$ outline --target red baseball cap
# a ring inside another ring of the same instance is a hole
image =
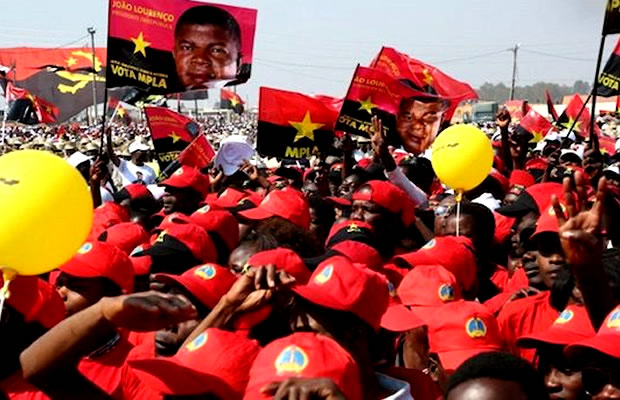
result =
[[[154,275],[154,279],[166,284],[177,284],[183,287],[195,297],[204,305],[212,310],[220,300],[222,296],[226,294],[237,278],[229,269],[215,264],[211,263],[192,268],[180,275],[164,274],[162,273]]]
[[[248,260],[248,264],[255,267],[264,266],[271,264],[275,265],[277,269],[283,270],[287,272],[295,278],[298,284],[304,284],[308,282],[312,274],[300,256],[292,250],[285,248],[275,248],[277,249],[263,251],[256,253]]]
[[[344,394],[347,399],[362,399],[362,394],[359,368],[351,355],[332,339],[323,335],[307,332],[299,332],[272,342],[259,352],[250,371],[250,377],[243,400],[268,399],[272,397],[261,392],[262,388],[274,382],[280,382],[290,378],[300,377],[309,378],[330,378]]]
[[[420,249],[414,252],[401,255],[394,258],[395,264],[407,264],[408,267],[413,268],[419,265],[441,265],[453,274],[464,290],[468,290],[472,288],[476,281],[477,277],[477,265],[472,242],[469,238],[462,236],[441,236],[433,239],[426,244]]]
[[[217,251],[212,241],[202,227],[189,223],[187,224],[171,224],[159,233],[157,237],[151,240],[152,247],[138,254],[145,254],[153,256],[169,255],[175,252],[190,251],[194,258],[205,263],[217,261]]]
[[[412,311],[425,320],[427,320],[433,316],[437,307],[443,306],[444,304],[462,299],[461,289],[456,279],[452,273],[440,265],[419,265],[407,273],[401,282],[397,289],[398,296],[404,305],[411,307]]]
[[[118,204],[111,202],[104,202],[104,204],[94,209],[93,222],[89,236],[89,240],[94,240],[106,229],[116,224],[129,221],[129,214],[126,208]]]
[[[251,220],[263,220],[274,216],[278,216],[289,221],[305,230],[309,229],[311,220],[309,206],[301,193],[295,190],[288,189],[286,190],[273,190],[268,194],[258,207],[239,212],[241,216]]]
[[[405,332],[418,327],[425,326],[426,322],[419,317],[412,311],[402,304],[398,298],[390,297],[390,304],[381,319],[381,328],[394,332]]]
[[[209,206],[207,205],[202,207],[190,215],[189,220],[193,223],[200,226],[207,231],[210,235],[216,234],[223,242],[229,252],[235,249],[239,242],[239,224],[237,220],[230,212],[222,210],[214,210]]]
[[[491,173],[490,171],[489,176],[493,179],[499,184],[501,188],[503,193],[506,193],[510,187],[510,183],[508,178],[501,173],[496,169],[492,167]]]
[[[540,214],[551,205],[551,199],[554,194],[559,198],[563,198],[563,185],[555,182],[546,182],[544,183],[534,184],[521,193],[514,203],[498,208],[496,211],[501,214],[508,216],[517,216],[525,214],[532,211]]]
[[[327,237],[325,245],[327,248],[336,243],[346,240],[355,240],[369,244],[374,238],[374,230],[372,226],[364,221],[352,220],[346,220],[333,224]]]
[[[330,249],[331,251],[335,251],[347,257],[354,263],[363,265],[367,268],[377,271],[381,271],[383,264],[383,259],[377,250],[367,244],[353,240],[346,240],[333,245]]]
[[[436,309],[435,317],[429,323],[429,341],[431,353],[437,353],[444,369],[448,371],[454,371],[466,360],[482,352],[503,350],[503,340],[496,319],[488,309],[480,303],[461,300],[454,302],[448,303]]]
[[[539,234],[544,232],[553,233],[559,233],[559,226],[553,205],[544,210],[541,214],[537,222],[536,229],[534,233],[532,234],[530,239],[532,239]],[[565,210],[565,206],[560,203],[560,206]]]
[[[617,306],[607,317],[595,335],[587,339],[576,342],[570,345],[565,349],[565,353],[568,357],[573,358],[579,357],[590,351],[596,351],[607,355],[613,358],[620,359],[620,306]]]
[[[546,170],[546,169],[548,165],[548,161],[544,158],[540,157],[536,157],[531,159],[530,159],[526,162],[525,167],[526,170],[542,170],[542,171]]]
[[[519,337],[517,340],[517,345],[524,348],[534,348],[538,347],[542,344],[548,344],[565,346],[587,339],[594,337],[596,333],[590,321],[586,310],[583,305],[568,305],[549,328],[541,332],[535,332],[531,334]]]
[[[148,234],[142,226],[136,223],[130,222],[124,222],[111,226],[99,235],[98,240],[104,242],[117,246],[119,248],[127,254],[131,254],[136,247],[143,243],[148,242],[149,238]]]
[[[153,389],[163,394],[182,395],[214,394],[223,399],[241,399],[247,384],[250,368],[260,349],[258,342],[244,337],[238,334],[213,328],[209,328],[190,343],[183,347],[172,357],[159,357],[143,359],[131,359],[127,361],[129,365],[140,380]]]
[[[73,257],[67,262],[58,268],[62,271],[73,276],[83,278],[105,278],[109,279],[115,283],[126,293],[130,293],[133,291],[134,279],[134,271],[133,266],[129,258],[122,250],[115,246],[107,243],[96,241],[84,243]]]
[[[178,188],[190,188],[201,194],[204,198],[209,193],[210,187],[210,181],[208,175],[203,174],[196,168],[185,166],[181,166],[167,179],[160,183],[160,186],[168,186]]]
[[[113,194],[114,202],[119,203],[126,199],[134,200],[140,198],[147,198],[154,199],[153,195],[144,184],[130,184],[125,186],[120,190],[116,193]]]
[[[400,215],[402,222],[406,227],[415,221],[415,216],[414,212],[415,206],[413,202],[405,192],[390,182],[377,180],[373,180],[365,183],[354,193],[352,197],[353,201],[358,200],[370,201],[384,208],[394,214]],[[360,190],[370,187],[370,192]]]
[[[510,187],[517,185],[527,188],[535,184],[535,178],[528,172],[524,170],[512,170],[510,177]]]
[[[23,316],[26,323],[36,322],[47,329],[51,328],[65,318],[65,305],[57,290],[50,284],[35,276],[27,276],[17,275],[9,284],[9,291],[10,295],[6,300],[7,304]],[[4,283],[2,275],[0,273],[0,288]]]
[[[141,253],[151,247],[150,243],[146,243],[140,245],[136,247],[130,255],[130,260],[133,266],[135,276],[145,276],[150,274],[152,263],[152,259],[150,255],[142,254],[138,255],[136,254]]]
[[[336,207],[339,208],[350,208],[352,204],[351,201],[345,198],[341,197],[331,196],[329,196],[325,198],[325,199],[330,202]]]
[[[322,262],[313,273],[307,284],[303,285],[296,285],[292,288],[298,295],[314,304],[337,310],[352,312],[375,329],[379,328],[381,319],[389,303],[389,294],[388,281],[380,274],[366,268],[358,267],[345,257],[341,256],[334,256]]]
[[[244,199],[248,197],[248,193],[232,188],[228,188],[221,192],[217,198],[212,204],[215,206],[222,208],[232,208],[236,206]]]

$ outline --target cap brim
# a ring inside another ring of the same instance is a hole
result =
[[[566,346],[573,343],[588,339],[582,335],[571,334],[567,332],[566,333],[558,332],[557,331],[550,334],[548,331],[538,333],[520,337],[516,341],[517,346],[524,348],[537,348],[546,345],[553,345]]]
[[[438,309],[442,306],[413,306],[409,305],[408,307],[410,311],[427,324],[431,323],[437,314]]]
[[[272,213],[267,211],[262,208],[258,207],[254,208],[252,208],[247,210],[238,212],[240,216],[249,220],[253,220],[255,221],[259,220],[263,220],[274,216],[275,214]]]
[[[173,358],[165,358],[128,360],[127,362],[139,379],[149,387],[163,394],[186,395],[191,395],[207,393],[222,393],[227,385],[220,379],[214,376],[200,373],[190,368],[177,364]]]
[[[517,199],[515,202],[509,205],[498,208],[495,211],[503,215],[511,217],[522,215],[528,212],[533,211],[538,211],[538,208],[534,200],[529,196],[523,196],[528,192],[523,192]]]
[[[455,350],[442,352],[438,352],[439,359],[444,370],[449,371],[454,371],[467,360],[479,354],[487,352],[502,351],[502,348],[495,346],[491,346],[484,348],[476,348],[461,350]]]
[[[348,311],[347,307],[343,303],[339,302],[332,298],[328,293],[313,286],[303,285],[295,285],[291,288],[296,294],[308,301],[314,304],[333,309],[343,311]]]
[[[427,325],[425,321],[424,321],[411,311],[401,304],[395,304],[388,307],[381,320],[381,327],[392,332],[405,332],[415,328]]]
[[[352,203],[351,201],[344,198],[332,196],[327,197],[325,198],[330,202],[334,203],[334,204],[346,207],[351,207]]]
[[[61,271],[70,275],[80,278],[90,278],[103,277],[102,272],[97,270],[93,268],[89,265],[74,259],[57,268]]]
[[[565,355],[569,358],[581,358],[589,352],[595,351],[609,356],[615,358],[620,358],[620,347],[617,343],[618,335],[597,335],[591,338],[569,345],[565,350]]]

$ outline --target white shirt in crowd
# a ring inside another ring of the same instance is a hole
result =
[[[118,167],[117,168],[122,180],[122,185],[124,186],[128,185],[137,181],[141,181],[148,185],[155,183],[156,175],[153,169],[147,165],[139,166],[136,165],[132,162],[121,159]]]

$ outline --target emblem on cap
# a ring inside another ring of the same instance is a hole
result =
[[[216,270],[214,266],[210,264],[207,264],[195,270],[194,274],[199,277],[205,280],[209,280],[215,277],[216,275]]]
[[[609,328],[619,328],[620,326],[620,309],[617,308],[617,309],[612,312],[607,321],[606,326]]]
[[[349,226],[348,224],[347,233],[361,232],[361,231],[360,227],[356,224],[355,223],[351,223]]]
[[[473,317],[468,320],[466,324],[466,331],[469,336],[473,338],[484,338],[486,335],[487,329],[485,324],[483,320],[477,317]]]
[[[554,216],[556,215],[555,210],[553,206],[550,206],[548,212],[548,213],[550,216]],[[565,213],[567,212],[566,207],[564,204],[560,203],[559,204],[560,208],[564,214]]]
[[[300,373],[307,367],[309,360],[307,354],[299,347],[295,345],[290,345],[283,349],[276,359],[275,363],[275,367],[278,373]]]
[[[434,239],[432,239],[423,246],[422,249],[429,249],[435,247],[436,243],[436,240]]]
[[[196,350],[200,348],[207,342],[208,338],[208,334],[207,332],[203,332],[186,346],[186,349],[191,352]]]
[[[165,237],[167,233],[167,230],[162,230],[164,231],[161,231],[155,241],[156,242],[163,242]]]
[[[93,247],[92,243],[88,242],[86,242],[78,249],[78,253],[80,254],[84,254],[87,253],[92,250]]]
[[[184,171],[183,172],[183,167],[179,167],[173,174],[174,175],[182,175]]]
[[[319,285],[323,284],[328,281],[332,277],[333,271],[333,265],[329,264],[321,270],[321,272],[316,275],[314,279],[315,283],[319,284]]]
[[[574,316],[574,312],[571,310],[566,310],[562,311],[562,312],[555,321],[554,324],[564,324],[570,321]]]
[[[454,289],[452,285],[448,284],[441,284],[438,290],[438,295],[441,300],[445,302],[451,301],[454,300]]]

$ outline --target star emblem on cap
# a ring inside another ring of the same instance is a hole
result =
[[[426,68],[424,68],[422,72],[424,76],[424,82],[428,85],[432,85],[433,81],[433,77],[429,70]]]
[[[364,110],[368,112],[370,114],[372,114],[372,109],[377,107],[377,105],[372,103],[371,97],[370,96],[365,100],[360,100],[360,106],[358,110]]]
[[[289,121],[289,124],[293,126],[297,131],[297,133],[293,141],[296,142],[303,138],[307,138],[314,142],[314,130],[321,128],[324,124],[317,123],[313,123],[311,119],[310,112],[306,111],[305,115],[302,121],[300,122]]]
[[[145,40],[143,34],[143,32],[140,32],[137,38],[130,38],[130,39],[134,44],[135,46],[133,54],[140,53],[146,58],[146,47],[150,47],[151,43]]]

